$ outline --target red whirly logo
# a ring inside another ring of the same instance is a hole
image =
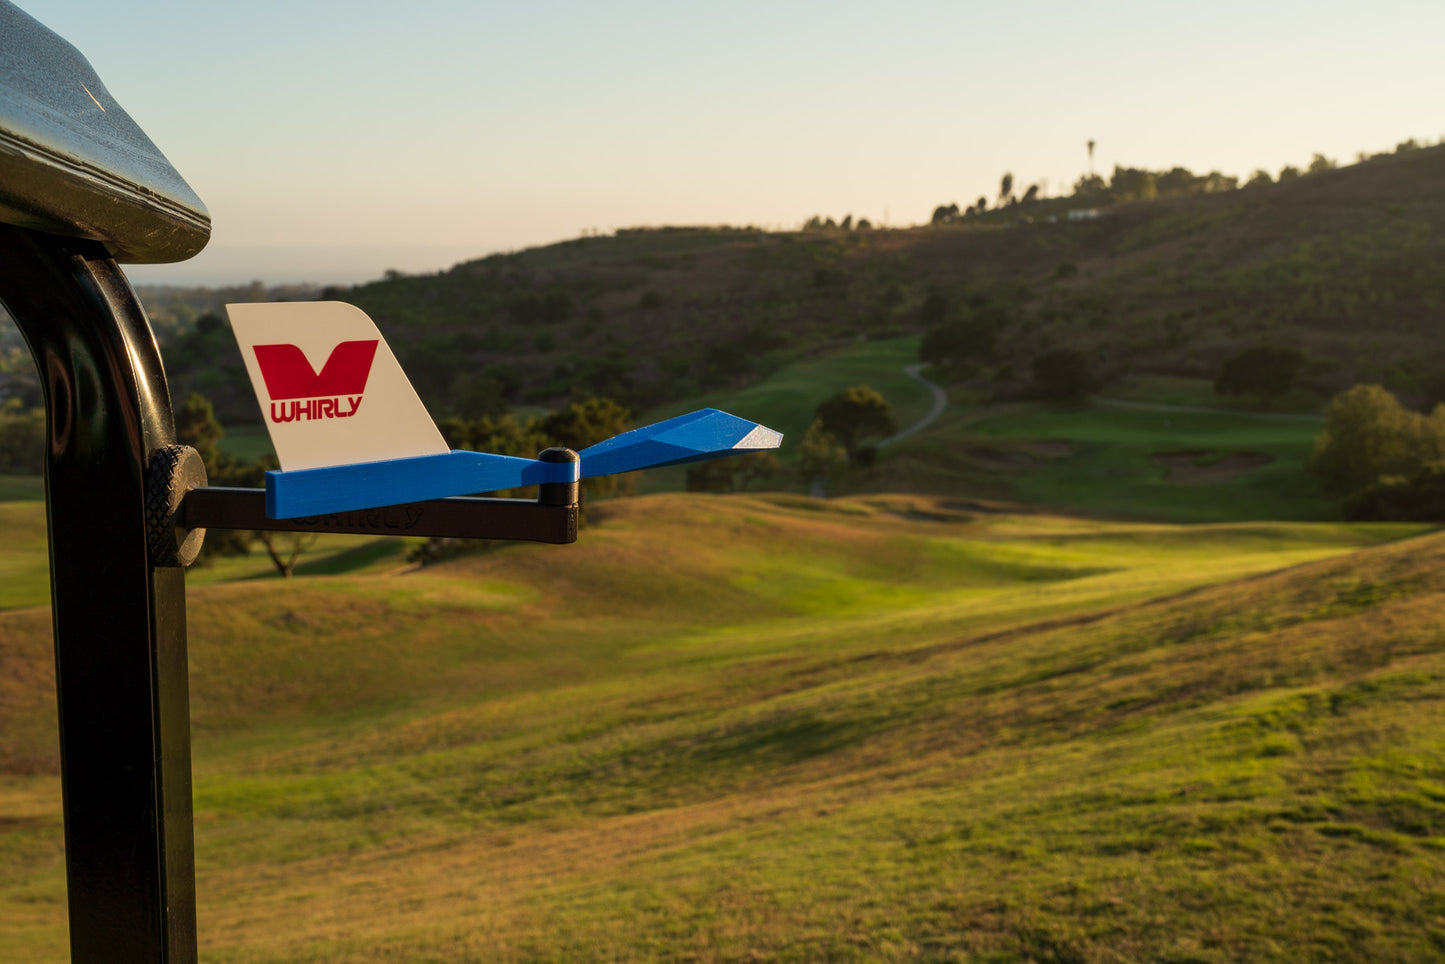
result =
[[[271,399],[270,416],[274,423],[351,417],[356,414],[361,402],[378,343],[375,339],[342,342],[334,348],[318,374],[299,347],[289,344],[255,345],[253,349]]]

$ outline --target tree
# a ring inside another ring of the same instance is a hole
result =
[[[1226,359],[1214,383],[1215,393],[1223,395],[1256,395],[1266,400],[1289,391],[1306,360],[1301,352],[1292,348],[1260,345],[1237,352]]]
[[[227,455],[220,447],[224,432],[210,400],[193,392],[175,415],[177,441],[196,449],[206,467],[209,484],[218,486],[261,487],[266,470],[278,467],[273,456],[255,462],[246,462]],[[262,543],[272,564],[283,578],[290,577],[303,553],[313,547],[317,539],[315,533],[251,531],[213,529],[207,532],[200,561],[204,562],[217,555],[245,555],[254,540]]]
[[[773,451],[755,451],[742,455],[725,459],[735,465],[735,480],[739,490],[746,491],[756,486],[761,488],[771,483],[782,472],[782,463]]]
[[[1270,173],[1263,169],[1256,169],[1250,176],[1246,183],[1245,187],[1256,187],[1273,183],[1273,179]]]
[[[553,443],[538,430],[534,422],[521,423],[510,413],[499,415],[485,415],[475,419],[445,418],[438,421],[438,426],[449,447],[532,459],[541,450]]]
[[[821,418],[815,417],[803,438],[798,466],[800,479],[806,484],[811,483],[819,476],[826,474],[828,470],[846,460],[847,455],[844,449],[838,445],[836,437],[824,427]]]
[[[11,397],[0,408],[0,472],[16,474],[38,475],[43,472],[46,435],[45,411],[39,408],[27,409],[20,399]]]
[[[1225,175],[1218,171],[1212,171],[1200,179],[1202,190],[1206,193],[1212,193],[1232,191],[1238,188],[1238,176]]]
[[[855,463],[866,439],[887,437],[895,428],[890,406],[880,393],[866,385],[856,385],[823,401],[816,410],[816,418],[822,429],[835,437],[843,446],[849,463]]]
[[[1286,165],[1282,167],[1278,176],[1278,181],[1282,182],[1295,179],[1299,177],[1301,172],[1298,168],[1292,165]]]
[[[736,490],[736,471],[731,458],[721,458],[696,463],[688,467],[685,478],[686,492],[712,492],[729,493]]]
[[[1003,206],[1013,195],[1013,186],[1014,180],[1012,172],[1005,172],[1001,179],[999,197],[999,206]]]
[[[553,444],[566,446],[578,451],[631,429],[631,412],[612,398],[595,397],[570,404],[565,408],[542,418],[538,424],[538,431]]]
[[[1027,189],[1019,203],[1026,204],[1037,201],[1040,193],[1040,184],[1031,184]]]
[[[207,469],[218,468],[221,456],[218,444],[225,433],[215,414],[212,402],[197,393],[191,393],[175,416],[175,427],[178,440],[196,449]]]
[[[1426,463],[1407,476],[1383,476],[1346,499],[1343,506],[1343,516],[1349,521],[1392,521],[1437,522],[1445,521],[1445,461],[1432,461]]]
[[[1124,168],[1116,165],[1109,186],[1111,194],[1118,200],[1146,200],[1158,197],[1159,191],[1155,175],[1149,171],[1135,168]]]
[[[1066,400],[1080,398],[1095,389],[1097,385],[1086,356],[1077,350],[1060,348],[1049,351],[1035,358],[1032,363],[1032,371],[1037,394],[1045,399]]]
[[[1313,156],[1308,168],[1308,173],[1316,173],[1336,169],[1338,166],[1337,162],[1321,153],[1316,152]]]
[[[1006,304],[990,302],[975,295],[966,300],[966,312],[961,319],[943,315],[926,331],[920,345],[919,357],[921,361],[942,366],[973,364],[992,361],[996,356],[998,334],[1015,320],[1014,310]]]
[[[1188,169],[1181,166],[1176,166],[1169,170],[1153,175],[1159,196],[1174,196],[1195,194],[1200,192],[1202,188],[1202,179]]]
[[[773,452],[757,451],[741,455],[708,460],[696,463],[688,468],[686,475],[686,487],[687,491],[722,492],[745,491],[753,484],[770,482],[781,470],[781,464]]]
[[[948,205],[941,205],[935,208],[930,222],[935,225],[948,224],[958,219],[959,215],[959,209],[956,202]]]
[[[611,398],[596,397],[574,403],[543,418],[536,425],[537,433],[550,445],[561,445],[579,452],[583,449],[629,430],[633,427],[630,411]],[[583,481],[583,492],[591,496],[611,495],[622,490],[624,482],[617,476],[603,476]],[[633,485],[634,481],[629,479],[626,484]]]
[[[225,322],[216,314],[208,312],[197,317],[194,327],[195,331],[203,335],[209,335],[222,330],[226,328]]]
[[[575,306],[570,292],[564,288],[557,287],[540,294],[533,291],[524,291],[514,296],[508,306],[513,319],[520,325],[557,324],[568,320],[572,316]]]
[[[262,542],[268,557],[282,578],[292,577],[296,565],[303,553],[313,547],[319,537],[316,533],[258,531],[253,534]]]
[[[1445,458],[1445,406],[1439,406],[1428,416],[1405,409],[1391,392],[1378,385],[1357,385],[1332,399],[1325,411],[1324,429],[1317,438],[1310,468],[1341,493],[1356,492],[1385,476],[1411,476],[1427,463]]]
[[[946,294],[934,287],[927,294],[919,309],[919,321],[925,326],[935,326],[943,324],[947,319],[952,309],[952,303]]]

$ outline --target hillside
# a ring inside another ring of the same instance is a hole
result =
[[[1255,523],[1188,528],[981,514],[940,499],[881,497],[835,500],[694,495],[614,501],[575,547],[511,547],[409,575],[356,574],[198,586],[190,593],[201,953],[212,961],[625,960],[1425,960],[1445,948],[1445,647],[1438,629],[1445,541],[1439,534],[1386,543],[1418,528]],[[12,961],[57,959],[65,949],[47,614],[24,608],[0,615],[0,939]]]
[[[858,339],[917,333],[936,320],[919,311],[931,292],[943,319],[985,302],[1002,310],[997,355],[980,386],[986,393],[1025,391],[1030,360],[1052,346],[1084,349],[1106,381],[1148,372],[1213,377],[1230,351],[1264,342],[1299,347],[1308,358],[1303,380],[1319,398],[1358,381],[1379,381],[1418,400],[1435,392],[1445,361],[1435,335],[1445,284],[1435,267],[1445,252],[1445,146],[1394,153],[1281,183],[1103,207],[1097,220],[1070,221],[1066,213],[1086,201],[1055,198],[948,225],[894,230],[821,230],[775,234],[747,228],[664,228],[621,231],[460,264],[441,274],[400,277],[320,294],[355,302],[378,319],[436,413],[481,411],[605,393],[641,409],[710,390],[742,387],[786,362],[822,354]],[[218,386],[201,371],[235,353],[222,337],[191,344],[179,339],[167,353],[178,390]],[[220,388],[229,421],[255,418]],[[143,291],[148,304],[170,296]]]

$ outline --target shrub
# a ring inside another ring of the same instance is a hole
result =
[[[1358,385],[1334,397],[1326,408],[1324,429],[1317,440],[1310,467],[1339,492],[1356,492],[1386,476],[1411,477],[1428,463],[1445,458],[1445,406],[1439,406],[1428,416],[1406,409],[1391,392],[1378,385]]]
[[[1037,395],[1042,398],[1060,400],[1080,398],[1098,387],[1087,358],[1083,353],[1073,349],[1054,349],[1035,358],[1032,363],[1033,378]]]
[[[0,409],[0,472],[19,474],[42,474],[44,461],[46,424],[43,409],[26,409],[18,399],[10,398]]]
[[[843,445],[850,463],[856,463],[864,439],[888,436],[895,430],[890,406],[880,393],[866,385],[857,385],[837,394],[822,402],[816,410],[816,418],[825,432],[829,433]]]
[[[933,328],[925,334],[921,342],[919,356],[921,361],[942,365],[992,360],[996,355],[997,327],[992,321],[975,316],[962,321]]]
[[[1262,345],[1239,351],[1227,359],[1214,383],[1215,392],[1222,395],[1257,395],[1266,399],[1286,392],[1291,388],[1305,361],[1303,354],[1296,349]]]
[[[1431,522],[1445,521],[1445,461],[1436,460],[1427,463],[1408,476],[1384,476],[1347,498],[1343,507],[1344,517],[1351,521],[1398,521]]]

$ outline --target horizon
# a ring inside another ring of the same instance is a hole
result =
[[[439,275],[462,263],[561,244],[583,237],[609,237],[626,230],[714,228],[754,229],[765,232],[793,232],[807,230],[804,224],[732,224],[720,223],[621,225],[604,229],[582,229],[573,235],[480,252],[463,245],[313,245],[309,246],[265,245],[223,247],[209,246],[187,262],[161,265],[122,265],[126,274],[136,286],[221,288],[260,284],[268,286],[359,286],[394,275],[411,276]],[[1373,153],[1360,150],[1350,159],[1328,158],[1343,168],[1392,152],[1388,150]],[[1437,142],[1407,138],[1397,143],[1396,153],[1412,142],[1417,149],[1445,146],[1444,134]],[[929,226],[928,219],[907,224],[877,223],[877,229],[908,230]],[[1071,184],[1067,193],[1039,194],[1039,201],[1073,197]],[[1241,188],[1249,175],[1226,171],[1220,173],[1237,178]],[[1210,173],[1178,165],[1197,175]],[[1291,165],[1304,173],[1308,164]],[[1277,179],[1280,171],[1267,172]]]
[[[1412,138],[1435,142],[1445,128],[1432,97],[1445,75],[1430,44],[1445,27],[1445,9],[1407,0],[1384,0],[1364,12],[1345,2],[1256,6],[1236,0],[1205,11],[1152,8],[1127,0],[1088,10],[1056,1],[1029,9],[968,9],[922,0],[879,11],[857,1],[821,8],[801,3],[690,8],[635,1],[601,10],[575,1],[537,9],[421,0],[402,9],[380,4],[252,4],[243,9],[151,0],[119,7],[90,1],[22,0],[21,7],[74,45],[207,205],[215,226],[211,248],[186,264],[128,269],[142,284],[357,283],[393,269],[411,273],[441,271],[458,262],[635,225],[752,224],[792,228],[813,215],[861,218],[892,227],[924,223],[936,205],[996,196],[1002,174],[1058,197],[1090,168],[1085,143],[1097,142],[1094,169],[1186,167],[1235,175],[1307,163],[1316,151],[1345,163]]]

